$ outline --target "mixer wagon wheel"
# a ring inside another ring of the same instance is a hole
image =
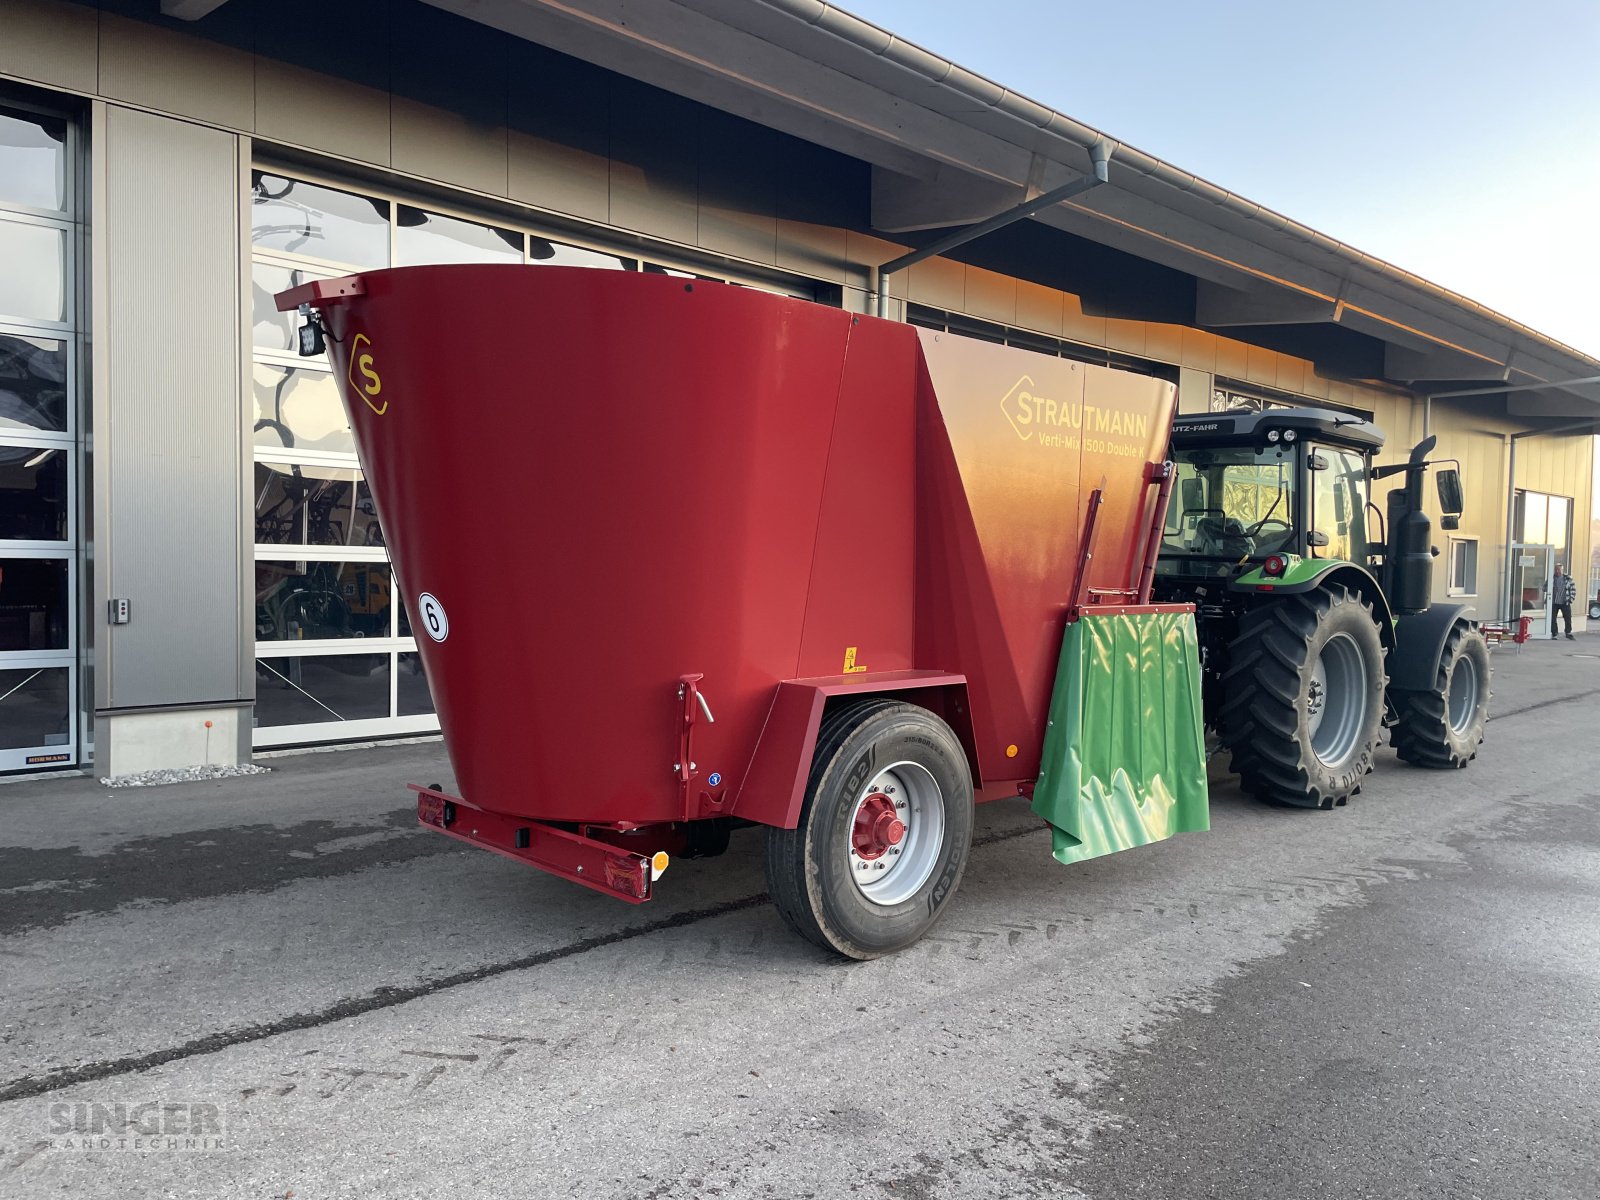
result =
[[[811,942],[854,959],[870,959],[911,946],[935,924],[959,884],[970,846],[973,826],[973,788],[966,754],[950,727],[927,709],[894,700],[870,699],[828,711],[821,726],[797,828],[768,830],[765,868],[769,894],[786,924]]]
[[[1422,690],[1393,690],[1392,695],[1398,718],[1393,739],[1398,758],[1416,765],[1439,769],[1463,769],[1475,756],[1485,730],[1491,668],[1488,646],[1481,632],[1463,621],[1453,628],[1441,655],[1433,688]]]
[[[1238,635],[1229,645],[1229,664],[1221,680],[1224,699],[1218,727],[1244,789],[1263,799],[1287,805],[1325,809],[1344,804],[1370,770],[1382,716],[1385,684],[1383,648],[1371,606],[1354,591],[1336,585],[1262,602],[1241,618]]]

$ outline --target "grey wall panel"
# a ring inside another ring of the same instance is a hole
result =
[[[113,106],[106,109],[104,213],[97,214],[105,243],[105,327],[96,334],[104,342],[107,426],[96,432],[98,465],[106,487],[109,529],[103,544],[110,595],[131,600],[132,622],[105,628],[113,708],[238,699],[241,625],[241,346],[239,149],[234,134]]]

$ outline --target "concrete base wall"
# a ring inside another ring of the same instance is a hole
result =
[[[94,773],[100,776],[122,776],[150,770],[210,765],[239,765],[251,761],[250,706],[230,706],[103,713],[97,716]]]

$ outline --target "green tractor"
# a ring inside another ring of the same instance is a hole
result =
[[[1431,604],[1431,522],[1423,508],[1424,482],[1435,437],[1419,443],[1404,464],[1373,466],[1384,434],[1368,421],[1331,410],[1281,408],[1179,417],[1171,439],[1175,478],[1156,569],[1155,599],[1195,604],[1201,645],[1203,705],[1209,731],[1228,751],[1244,789],[1270,802],[1325,809],[1344,804],[1370,772],[1383,727],[1401,759],[1418,766],[1460,770],[1475,757],[1486,723],[1490,675],[1488,645],[1464,604]],[[1444,528],[1457,528],[1462,507],[1459,472],[1452,468],[1436,472]],[[1369,496],[1373,483],[1401,476],[1381,512]]]

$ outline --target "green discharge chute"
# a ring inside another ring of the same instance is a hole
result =
[[[1062,863],[1073,863],[1209,827],[1197,633],[1193,615],[1184,611],[1086,615],[1066,627],[1032,809],[1053,827],[1053,856]]]

